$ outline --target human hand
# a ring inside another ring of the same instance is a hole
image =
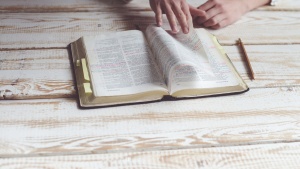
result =
[[[192,19],[191,14],[195,16],[204,16],[204,12],[189,5],[188,4],[185,0],[149,0],[151,8],[155,12],[155,16],[158,27],[162,25],[162,14],[166,14],[169,21],[170,26],[173,33],[177,33],[178,31],[176,19],[177,19],[180,25],[183,32],[184,33],[188,33],[190,28],[190,24],[192,27]]]
[[[199,6],[198,9],[206,12],[205,16],[199,16],[194,20],[196,24],[198,24],[208,28],[217,29],[228,26],[238,20],[239,18],[250,10],[245,1],[246,0],[208,0],[207,2]]]

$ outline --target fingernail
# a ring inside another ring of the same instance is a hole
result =
[[[162,21],[161,20],[158,22],[158,26],[162,26]]]
[[[177,33],[178,31],[177,27],[175,27],[172,29],[173,33]]]

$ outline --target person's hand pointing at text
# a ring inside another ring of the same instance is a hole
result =
[[[155,16],[158,27],[159,26],[163,25],[162,20],[162,14],[166,14],[168,20],[173,33],[177,33],[178,31],[176,19],[178,21],[183,33],[188,33],[190,28],[192,25],[192,19],[191,14],[194,16],[204,16],[205,12],[195,8],[189,5],[186,1],[187,0],[149,0],[151,8],[155,12]]]

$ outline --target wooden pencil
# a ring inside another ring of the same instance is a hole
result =
[[[251,79],[252,80],[254,80],[255,79],[253,70],[249,59],[247,53],[243,44],[242,40],[239,38],[239,43],[242,48],[243,53],[245,58],[246,63],[250,73]]]

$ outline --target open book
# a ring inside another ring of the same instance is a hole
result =
[[[248,90],[247,86],[241,78],[215,37],[204,29],[192,29],[189,34],[177,33],[179,34],[172,34],[159,27],[150,24],[144,32],[137,30],[109,33],[104,33],[97,36],[84,36],[71,44],[71,48],[80,103],[82,107],[102,106],[160,100],[166,95],[176,98],[196,97],[214,95],[243,92]]]

